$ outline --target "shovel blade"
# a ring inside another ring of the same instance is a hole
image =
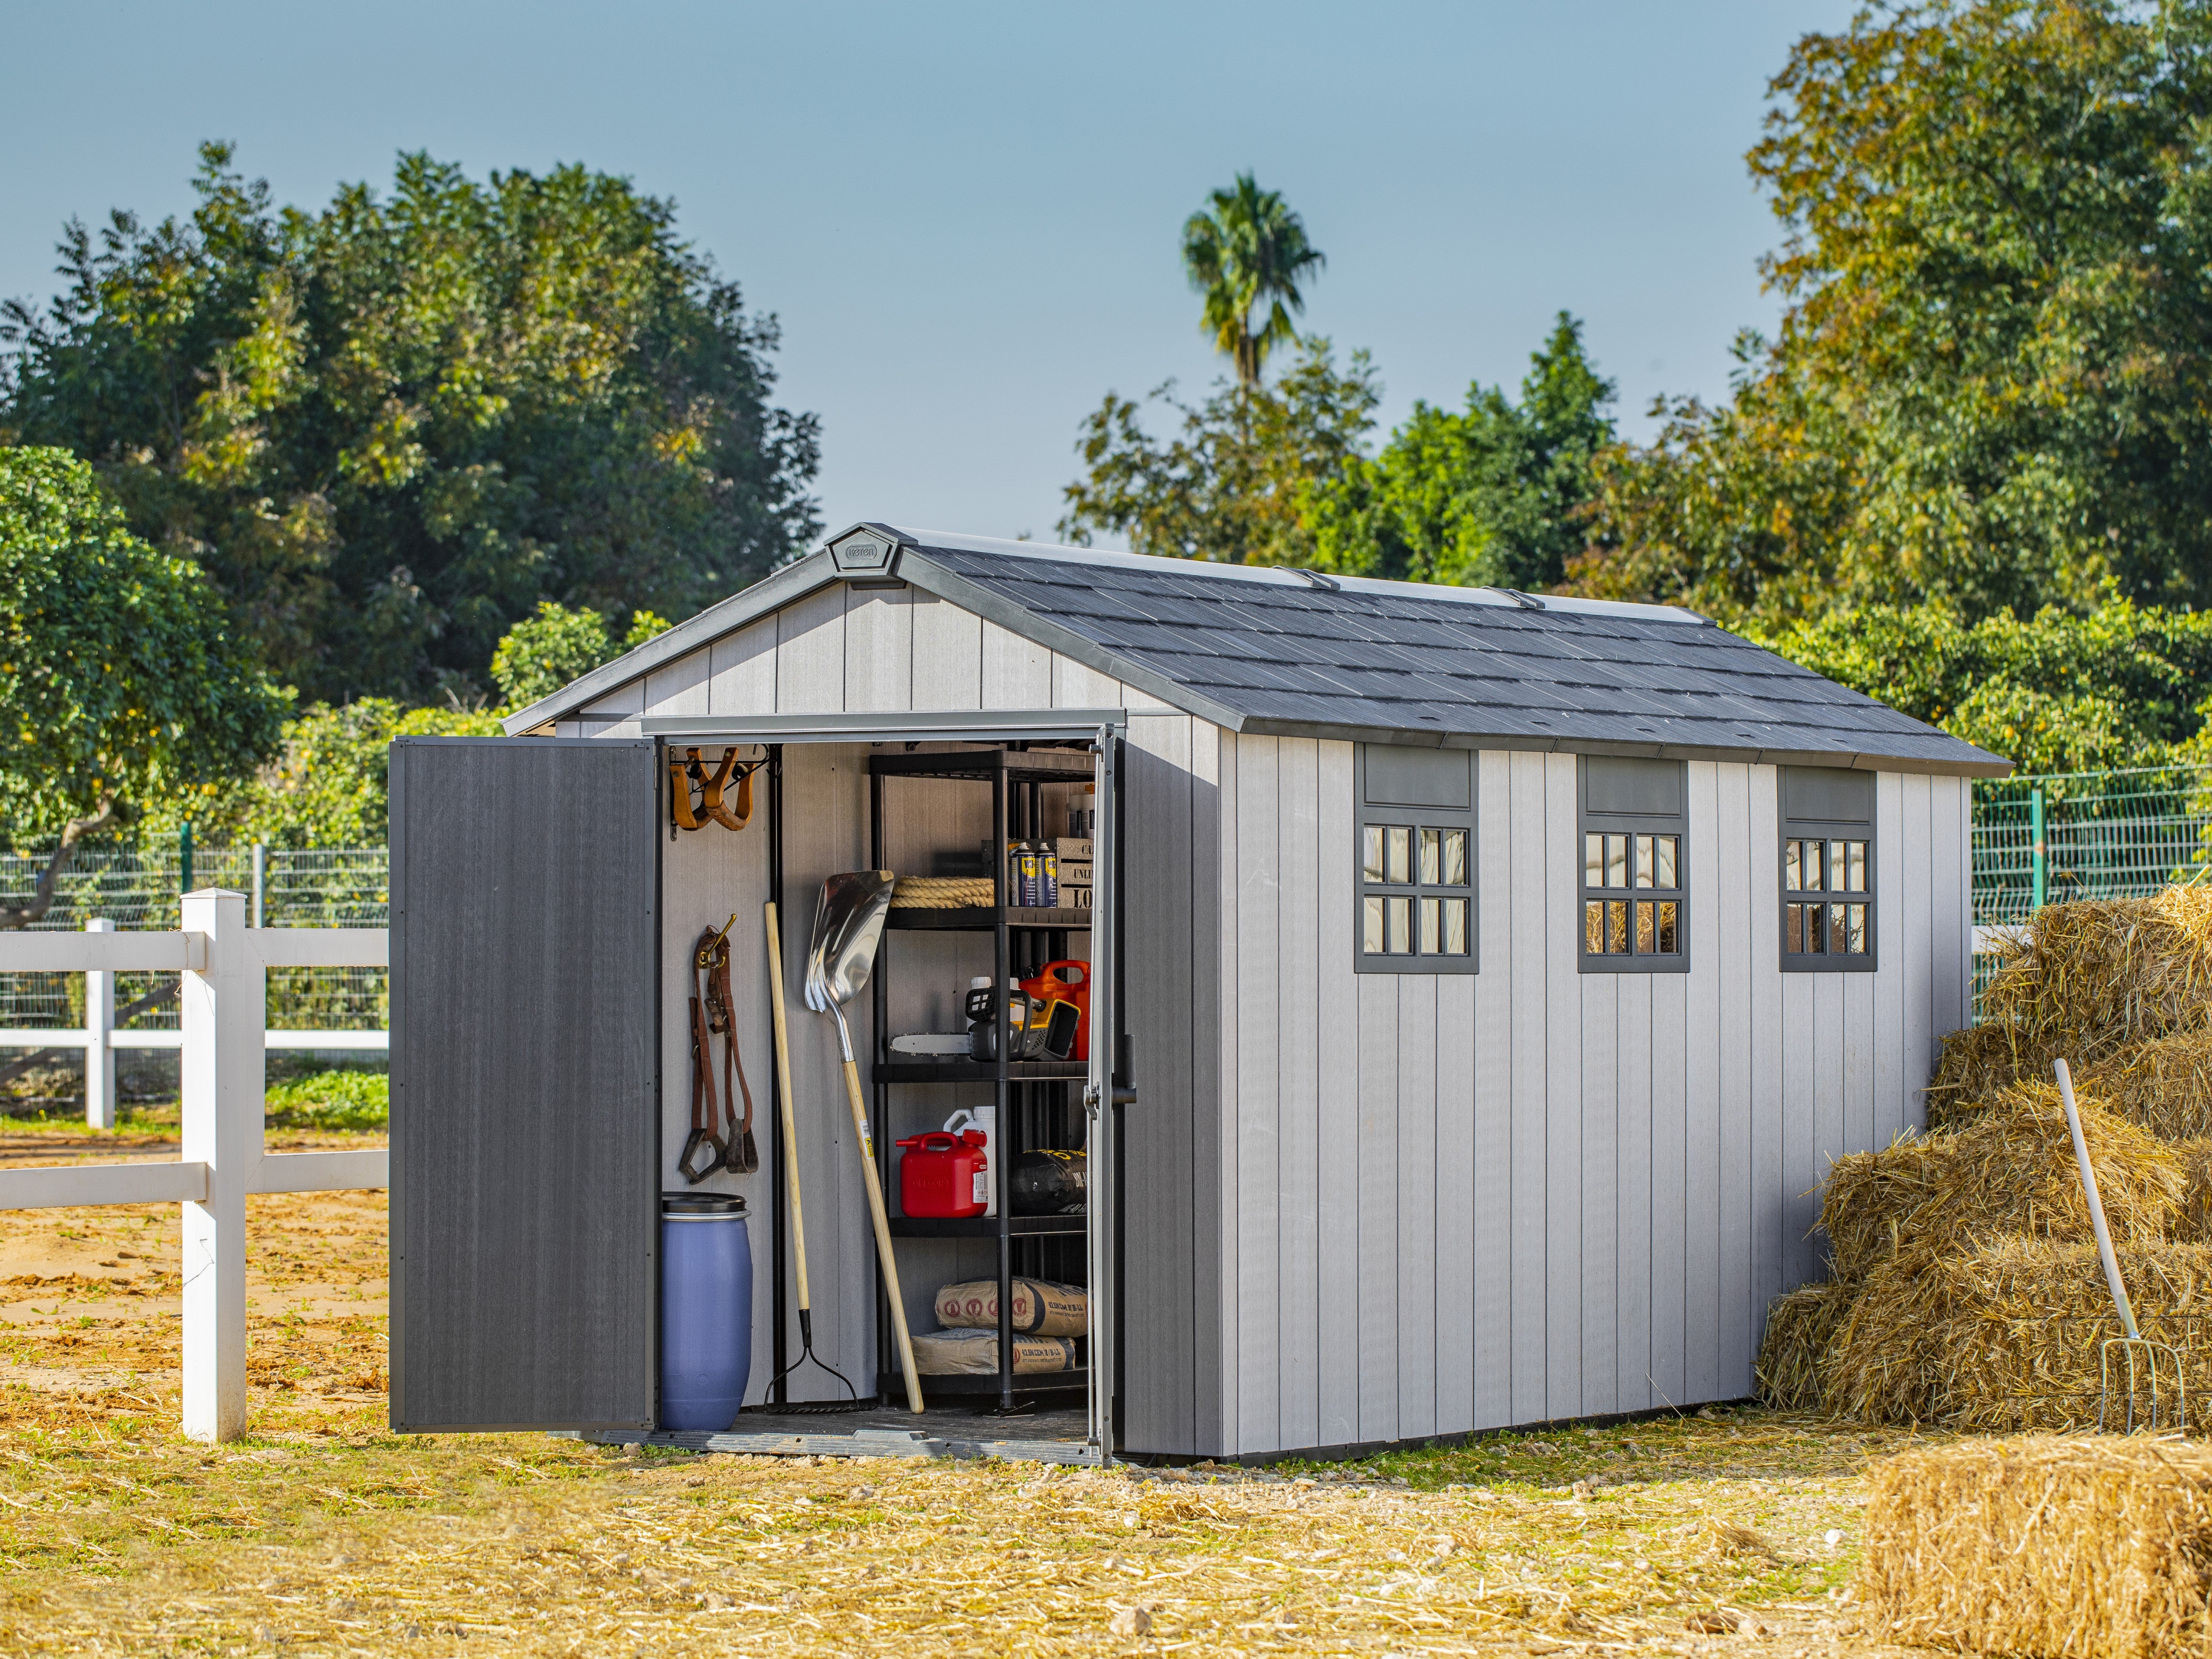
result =
[[[865,871],[834,874],[824,883],[817,907],[809,953],[806,982],[808,1005],[820,1012],[832,1001],[842,1005],[857,996],[868,982],[895,883],[891,872]]]

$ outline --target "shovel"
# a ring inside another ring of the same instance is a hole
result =
[[[836,874],[825,882],[817,908],[809,955],[805,997],[811,1010],[832,1014],[838,1028],[848,1097],[862,1155],[865,1182],[910,1410],[921,1414],[923,1405],[883,1196],[849,1029],[842,1005],[860,994],[869,979],[895,883],[891,872],[871,871]]]

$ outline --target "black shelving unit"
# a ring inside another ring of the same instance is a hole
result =
[[[995,1215],[969,1218],[890,1218],[892,1237],[995,1239],[1000,1314],[998,1376],[929,1376],[921,1379],[927,1395],[997,1397],[998,1409],[1012,1412],[1037,1395],[1085,1392],[1091,1381],[1087,1368],[1025,1376],[1014,1372],[1012,1280],[1018,1275],[1070,1281],[1084,1278],[1088,1215],[1014,1216],[1008,1172],[1018,1152],[1081,1146],[1085,1124],[1081,1091],[1091,1072],[1087,1062],[1010,1060],[1010,1035],[1002,998],[997,1059],[990,1061],[891,1059],[888,1051],[888,981],[896,966],[895,934],[904,932],[963,932],[991,935],[993,983],[1002,988],[1013,973],[1070,957],[1071,937],[1091,932],[1088,909],[1007,906],[1012,881],[1004,850],[1008,841],[1043,837],[1042,790],[1046,785],[1089,781],[1096,764],[1090,751],[997,748],[875,756],[871,760],[872,857],[876,868],[885,867],[885,785],[897,780],[954,781],[990,787],[996,905],[967,909],[892,908],[872,977],[876,1039],[871,1075],[875,1156],[887,1195],[896,1194],[890,1109],[892,1087],[964,1083],[992,1085],[996,1109],[990,1176],[995,1195]],[[888,1301],[878,1273],[879,1386],[884,1398],[894,1398],[902,1386],[895,1361]],[[1094,1028],[1091,1042],[1111,1040]]]

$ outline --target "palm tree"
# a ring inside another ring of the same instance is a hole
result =
[[[1290,313],[1304,309],[1298,279],[1325,266],[1325,256],[1310,244],[1300,216],[1288,208],[1279,192],[1261,191],[1251,173],[1238,173],[1233,188],[1212,191],[1210,210],[1193,214],[1183,228],[1183,258],[1194,289],[1205,296],[1202,325],[1219,350],[1233,359],[1241,387],[1255,386],[1272,347],[1296,337]],[[1255,332],[1253,313],[1265,309],[1265,323]]]

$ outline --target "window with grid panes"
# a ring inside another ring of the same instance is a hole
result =
[[[1781,964],[1785,971],[1871,971],[1875,968],[1874,805],[1875,784],[1873,774],[1841,769],[1784,768],[1781,778]]]
[[[1581,805],[1577,827],[1581,881],[1580,966],[1583,972],[1686,972],[1689,962],[1689,903],[1685,766],[1684,763],[1586,756],[1577,763]]]
[[[1363,972],[1436,973],[1473,972],[1476,968],[1474,759],[1472,751],[1361,744],[1356,769],[1358,901],[1355,916],[1355,969]]]

